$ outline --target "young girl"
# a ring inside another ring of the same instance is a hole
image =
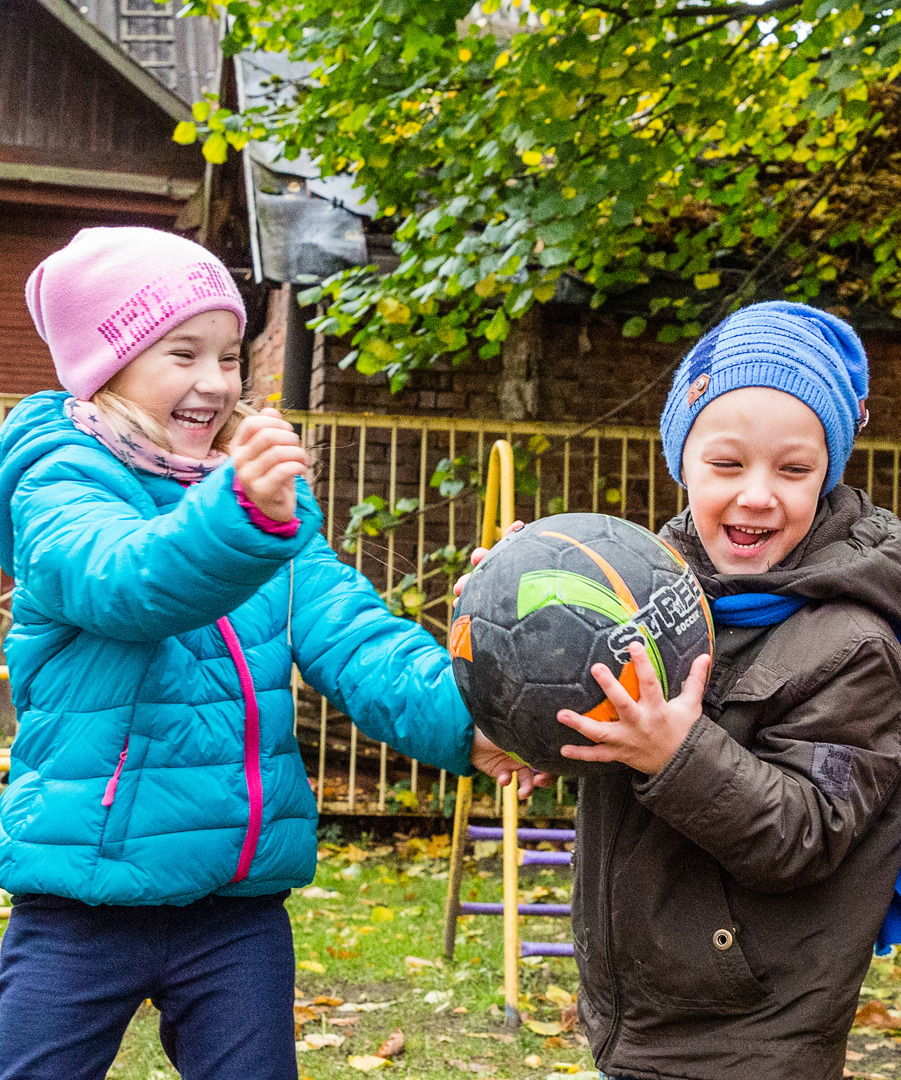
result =
[[[740,310],[704,337],[678,368],[661,422],[664,453],[672,476],[687,487],[689,508],[665,527],[662,534],[687,557],[712,603],[717,624],[716,658],[706,686],[707,658],[698,659],[680,695],[667,703],[643,647],[631,647],[641,687],[635,702],[602,664],[593,673],[619,714],[617,722],[599,723],[563,708],[558,719],[595,741],[595,747],[565,747],[564,756],[599,762],[596,777],[580,782],[573,918],[582,1020],[600,1069],[618,1080],[836,1080],[843,1074],[846,1040],[879,926],[890,902],[901,858],[901,648],[893,628],[901,625],[901,521],[839,481],[859,428],[866,417],[867,363],[859,339],[845,322],[805,305],[773,302]]]
[[[8,788],[0,801],[0,882],[15,898],[0,954],[0,1079],[7,1080],[98,1080],[105,1076],[135,1007],[148,996],[160,1007],[163,1044],[186,1080],[290,1080],[297,1076],[293,1020],[294,959],[284,898],[312,879],[316,860],[316,808],[293,734],[290,665],[374,738],[433,765],[464,774],[473,762],[505,781],[513,763],[473,731],[451,677],[448,656],[421,627],[391,616],[366,580],[338,560],[318,534],[321,515],[302,477],[309,461],[291,427],[270,410],[256,416],[242,404],[239,350],[246,314],[226,268],[205,249],[171,234],[140,228],[86,229],[34,271],[26,287],[29,308],[68,393],[42,392],[18,405],[0,432],[0,564],[15,577],[14,622],[5,642],[19,724]]]

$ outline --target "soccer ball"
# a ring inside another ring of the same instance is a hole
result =
[[[502,541],[488,553],[466,582],[451,629],[449,646],[457,686],[476,724],[492,741],[534,767],[565,776],[590,775],[598,763],[574,761],[559,755],[561,745],[591,743],[555,718],[564,707],[606,721],[617,716],[589,670],[597,662],[605,663],[634,697],[638,696],[637,678],[627,650],[631,640],[643,641],[666,698],[678,695],[695,657],[713,650],[713,625],[707,601],[689,566],[674,549],[646,529],[622,518],[577,512],[540,519]]]

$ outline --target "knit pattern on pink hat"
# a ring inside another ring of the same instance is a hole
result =
[[[61,384],[77,398],[87,399],[144,350],[187,319],[207,311],[228,310],[237,316],[241,335],[247,322],[243,302],[228,269],[209,251],[187,239],[159,230],[140,227],[101,227],[81,230],[65,248],[52,254],[33,271],[26,284],[26,301],[39,333],[48,346]]]

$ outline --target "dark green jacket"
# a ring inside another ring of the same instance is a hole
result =
[[[717,575],[702,549],[688,512],[670,522],[662,534],[688,557],[710,597],[753,591],[802,594],[811,601],[779,627],[721,629],[703,715],[667,766],[651,778],[614,763],[580,784],[573,923],[581,979],[580,1014],[600,1068],[614,1076],[676,1080],[839,1080],[857,997],[901,862],[901,647],[888,619],[901,626],[901,522],[852,488],[839,486],[824,500],[808,536],[784,562],[763,576]]]

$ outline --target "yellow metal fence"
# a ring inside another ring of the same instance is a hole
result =
[[[471,546],[481,530],[481,503],[477,493],[493,441],[504,437],[517,448],[519,489],[516,510],[524,521],[561,511],[590,511],[622,515],[655,531],[684,506],[684,492],[667,474],[656,428],[610,425],[587,429],[575,424],[336,413],[297,413],[285,415],[300,427],[306,444],[314,450],[314,486],[325,516],[327,541],[338,548],[353,506],[376,495],[391,509],[402,499],[417,499],[420,507],[389,534],[363,538],[349,558],[386,597],[406,574],[425,597],[417,618],[444,643],[453,614],[448,578],[430,569],[429,554],[439,548]],[[383,745],[373,746],[323,700],[300,693],[298,734],[307,755],[321,810],[341,813],[386,813],[413,806],[424,811],[446,810],[447,780],[398,757]],[[864,488],[877,503],[898,512],[900,441],[860,439],[845,474],[846,481]],[[454,499],[444,499],[431,481],[439,464],[457,460],[453,475],[477,482]],[[573,794],[560,783],[553,806],[542,795],[531,812],[569,816]],[[476,793],[474,812],[499,817],[500,798],[484,788]]]
[[[352,507],[375,495],[391,510],[403,499],[418,501],[418,509],[404,516],[394,531],[362,538],[354,552],[343,554],[387,597],[404,581],[416,588],[416,617],[444,644],[452,616],[451,579],[430,555],[439,549],[472,547],[482,528],[480,492],[492,443],[500,437],[511,441],[517,453],[517,515],[526,520],[564,510],[602,512],[624,516],[655,531],[683,507],[683,493],[665,471],[657,429],[613,424],[587,429],[574,424],[347,413],[294,413],[284,414],[299,427],[314,456],[314,486],[324,513],[326,539],[339,550]],[[349,721],[297,680],[297,734],[321,811],[353,814],[449,811],[453,786],[444,775],[369,741]],[[860,438],[846,472],[845,481],[865,489],[876,503],[898,512],[901,441]],[[573,794],[561,783],[554,794],[542,793],[531,808],[534,814],[568,816]],[[492,785],[476,784],[473,813],[499,817],[501,801]],[[440,463],[445,481],[463,481],[463,489],[452,499],[431,483]],[[9,593],[0,594],[0,633],[9,626]],[[0,395],[0,420],[19,399],[16,395]]]

